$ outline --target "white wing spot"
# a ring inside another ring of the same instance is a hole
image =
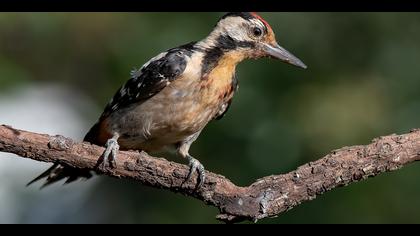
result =
[[[133,69],[130,74],[131,74],[132,79],[135,81],[136,81],[139,76],[140,78],[141,73],[141,70]]]
[[[124,87],[120,89],[120,93],[122,97],[123,96],[127,93],[127,89]]]
[[[160,59],[164,57],[167,53],[168,52],[163,52],[161,53],[156,56],[152,58],[141,67],[140,70],[144,68],[145,67],[146,67],[152,62]]]

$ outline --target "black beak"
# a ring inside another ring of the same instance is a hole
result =
[[[289,64],[291,64],[301,68],[306,69],[307,67],[303,62],[285,49],[280,46],[276,43],[276,45],[264,44],[263,49],[265,53],[269,56],[273,57],[283,61]]]

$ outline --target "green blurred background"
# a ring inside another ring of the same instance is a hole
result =
[[[344,146],[369,143],[374,137],[395,133],[403,133],[420,126],[420,13],[261,13],[275,31],[280,44],[304,61],[310,68],[303,70],[269,59],[244,61],[236,70],[241,84],[230,110],[222,120],[209,124],[191,149],[191,153],[200,160],[208,170],[224,175],[239,185],[246,185],[263,176],[288,172],[307,162],[320,158],[331,150]],[[0,13],[0,122],[33,131],[65,135],[80,140],[102,112],[104,106],[121,84],[129,78],[129,72],[160,52],[185,43],[202,39],[209,33],[222,13]],[[39,191],[37,186],[25,187],[26,182],[50,165],[1,153],[0,168],[0,223],[216,223],[217,209],[208,206],[197,200],[166,191],[146,187],[132,181],[103,177],[62,187],[58,185]],[[395,172],[386,174],[343,188],[336,189],[275,218],[263,220],[258,223],[420,223],[420,165],[414,164]],[[170,160],[182,162],[180,158],[169,156]]]

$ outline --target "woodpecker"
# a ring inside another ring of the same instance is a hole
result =
[[[274,32],[268,23],[260,16],[253,12],[234,12],[226,14],[219,19],[216,25],[209,35],[201,41],[193,42],[165,51],[152,58],[139,69],[133,70],[130,78],[116,93],[106,106],[101,116],[85,136],[84,141],[107,147],[101,158],[101,168],[114,168],[118,150],[141,150],[152,153],[174,148],[180,156],[188,160],[190,168],[186,181],[190,181],[193,173],[198,172],[197,188],[201,187],[205,180],[205,173],[203,165],[189,153],[190,146],[198,137],[203,129],[210,121],[221,119],[228,110],[232,102],[233,95],[238,88],[238,81],[235,75],[235,70],[238,63],[249,58],[255,59],[265,57],[275,58],[285,62],[303,68],[307,68],[304,63],[277,43]],[[55,164],[27,185],[46,177],[45,186],[67,177],[66,183],[70,183],[80,177],[91,178],[90,170],[73,168],[63,165]]]

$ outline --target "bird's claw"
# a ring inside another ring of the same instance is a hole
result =
[[[107,167],[114,168],[116,167],[116,163],[115,158],[116,160],[118,149],[119,151],[119,146],[117,140],[113,138],[111,139],[109,139],[105,145],[106,149],[102,155],[101,159],[102,161],[99,167],[102,170],[106,170],[109,168]]]
[[[198,172],[199,178],[197,186],[197,189],[200,189],[202,186],[205,180],[205,170],[203,165],[196,159],[190,156],[188,158],[190,168],[189,173],[185,182],[187,182],[191,180],[193,175],[196,170]]]

